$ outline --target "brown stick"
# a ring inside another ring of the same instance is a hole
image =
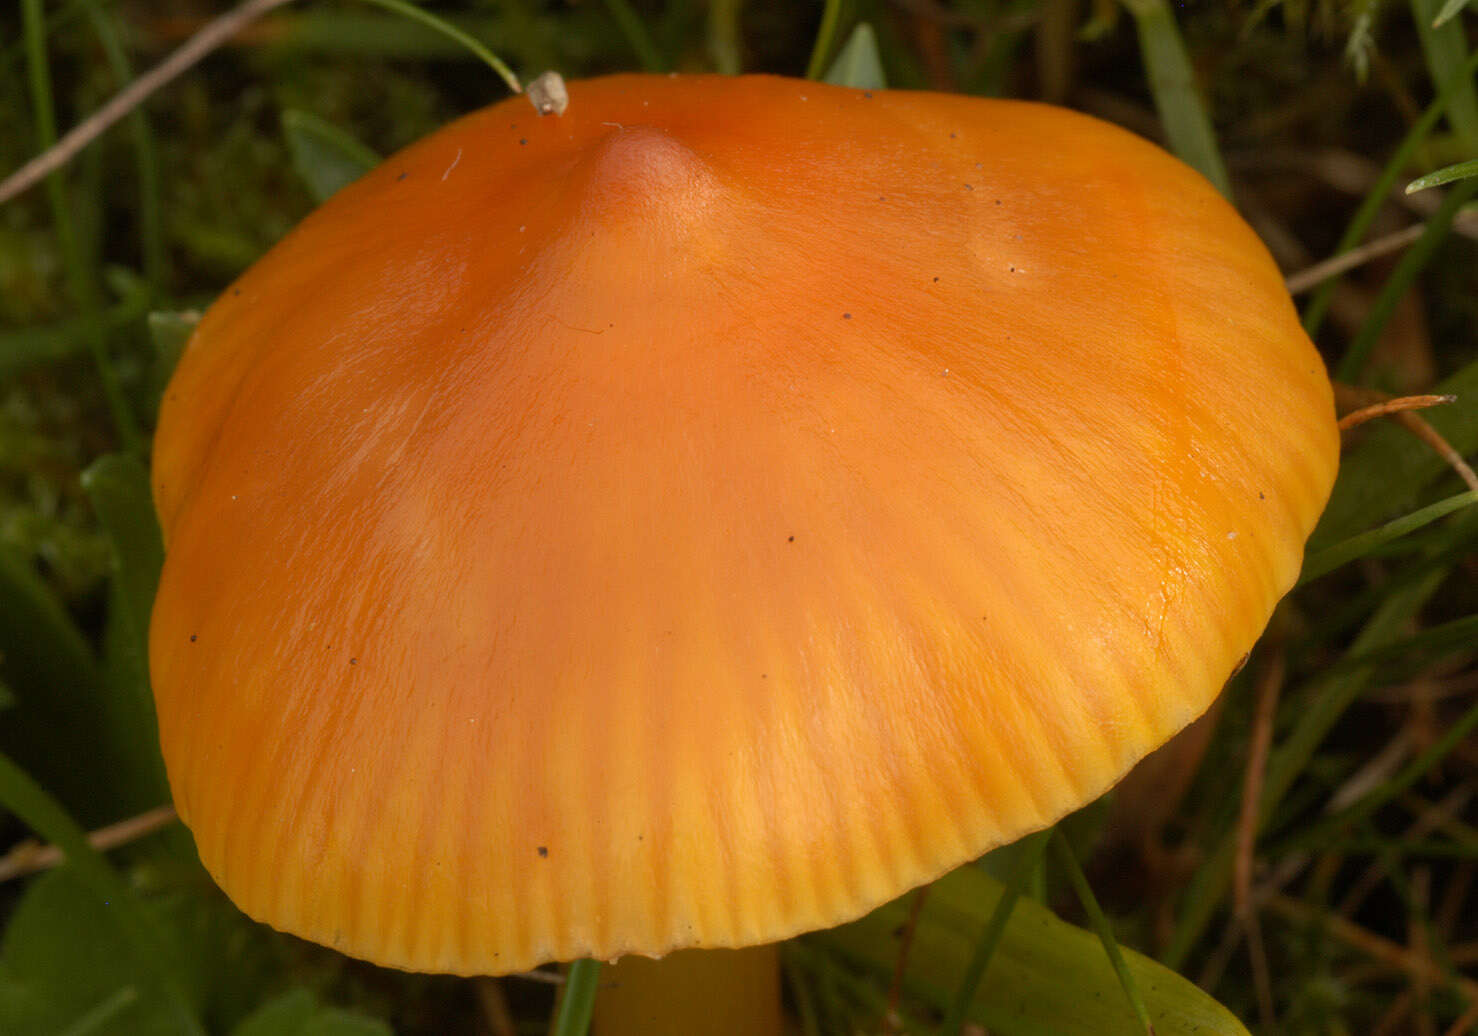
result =
[[[1409,974],[1421,969],[1436,988],[1452,985],[1471,1002],[1478,1002],[1478,982],[1463,975],[1449,975],[1432,963],[1430,959],[1414,954],[1407,948],[1373,933],[1343,918],[1309,906],[1298,900],[1279,894],[1269,898],[1268,907],[1276,913],[1300,923],[1321,922],[1332,936],[1383,964]]]
[[[133,81],[104,105],[68,132],[52,146],[17,170],[0,184],[0,205],[24,192],[64,165],[93,140],[131,112],[154,92],[191,67],[255,19],[291,0],[246,0],[237,7],[210,22],[158,65]]]
[[[1338,426],[1341,431],[1349,430],[1378,417],[1452,403],[1456,401],[1456,395],[1417,395],[1386,400],[1363,407],[1347,414],[1339,420]]]
[[[1336,397],[1347,402],[1352,399],[1373,401],[1341,419],[1339,428],[1346,430],[1383,413],[1388,413],[1436,452],[1459,476],[1470,490],[1478,491],[1478,476],[1453,446],[1428,422],[1412,410],[1422,407],[1453,402],[1456,396],[1416,396],[1399,399],[1382,399],[1380,393],[1368,389],[1340,384],[1336,386]],[[1393,406],[1416,400],[1409,406]]]
[[[1288,276],[1284,283],[1290,295],[1297,295],[1312,289],[1325,281],[1382,256],[1406,247],[1416,241],[1425,232],[1426,224],[1418,223],[1381,237],[1345,252],[1321,261]],[[1478,219],[1461,215],[1454,221],[1456,229],[1471,234],[1478,226]]]
[[[1464,1036],[1478,1026],[1478,1001],[1470,1004],[1468,1008],[1453,1024],[1444,1034],[1444,1036]]]
[[[88,835],[89,843],[98,850],[105,851],[139,839],[175,821],[178,815],[172,805],[165,805],[97,830]],[[63,862],[64,854],[56,847],[27,840],[17,845],[0,860],[0,882],[53,867]]]
[[[1276,1023],[1271,980],[1252,893],[1252,876],[1262,789],[1276,711],[1284,676],[1284,663],[1281,651],[1274,648],[1258,680],[1255,716],[1239,817],[1237,851],[1234,863],[1234,900],[1237,920],[1244,926],[1248,941],[1248,950],[1263,1023],[1271,1029]]]
[[[916,890],[907,919],[899,935],[899,948],[889,992],[887,1014],[885,1019],[886,1031],[892,1033],[901,1032],[900,1005],[904,978],[906,973],[908,957],[924,904],[931,886],[925,885]]]

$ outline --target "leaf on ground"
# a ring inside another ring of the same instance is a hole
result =
[[[382,1021],[340,1009],[321,1005],[309,989],[298,987],[279,996],[261,1007],[232,1030],[231,1036],[391,1036],[392,1030]]]
[[[110,729],[99,707],[106,693],[102,670],[88,643],[53,590],[34,572],[29,560],[0,545],[0,678],[14,695],[15,703],[0,726],[0,751],[9,754],[53,792],[86,825],[97,826],[117,819],[135,805],[116,779],[124,756],[121,733]]]
[[[108,717],[109,729],[119,733],[127,765],[114,776],[134,789],[129,805],[139,809],[168,799],[169,794],[157,740],[157,727],[147,669],[147,643],[150,615],[163,561],[163,541],[153,509],[148,473],[142,462],[132,456],[118,454],[101,457],[82,473],[82,484],[109,539],[114,555],[114,580],[110,590],[108,620],[104,638],[105,694],[98,706]]]
[[[1038,902],[1024,898],[1017,903],[970,1009],[971,1018],[999,1036],[1108,1036],[1143,1032],[1097,935],[1062,921]],[[907,985],[912,995],[944,1010],[1004,887],[975,866],[966,866],[933,883],[910,949]],[[1150,959],[1126,949],[1124,954],[1158,1036],[1246,1036],[1246,1029],[1227,1009],[1188,980]],[[904,897],[849,925],[808,937],[884,977],[891,974],[899,954],[895,932],[905,921],[911,897]]]
[[[68,868],[60,868],[34,880],[14,912],[0,947],[0,1031],[10,1036],[55,1036],[59,1033],[127,1033],[136,1036],[178,1036],[180,1030],[176,1013],[139,960],[135,945],[127,938],[108,905],[83,885]]]
[[[153,356],[151,366],[151,385],[154,407],[156,411],[159,402],[189,339],[201,319],[201,312],[193,310],[180,311],[156,311],[148,313],[147,322],[153,349]]]

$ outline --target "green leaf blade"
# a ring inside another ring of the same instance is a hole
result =
[[[344,130],[311,113],[290,108],[282,114],[283,130],[295,170],[307,186],[314,199],[321,204],[343,187],[357,179],[380,162],[379,156]]]
[[[969,1010],[969,1017],[999,1036],[1109,1036],[1144,1032],[1097,935],[1062,921],[1039,903],[1024,897],[1017,902]],[[940,1010],[946,1009],[986,924],[1005,887],[976,867],[967,865],[934,883],[913,939],[906,983],[911,993]],[[1158,1036],[1246,1036],[1247,1030],[1227,1009],[1186,979],[1133,951],[1123,953]],[[898,953],[894,931],[906,918],[908,900],[904,897],[851,924],[807,938],[882,976],[891,975]]]
[[[870,24],[864,22],[857,25],[823,77],[823,82],[860,89],[885,89],[887,84],[876,35]]]

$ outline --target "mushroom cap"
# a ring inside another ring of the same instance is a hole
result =
[[[568,112],[541,119],[518,97],[468,116],[396,155],[313,213],[226,292],[201,321],[165,396],[157,437],[154,493],[169,549],[151,629],[151,665],[169,781],[206,866],[242,910],[276,927],[388,966],[464,974],[509,972],[552,960],[759,943],[842,922],[1091,800],[1209,705],[1291,584],[1337,466],[1331,387],[1265,249],[1229,205],[1191,169],[1124,130],[1055,107],[926,93],[866,92],[778,78],[620,76],[570,84]]]

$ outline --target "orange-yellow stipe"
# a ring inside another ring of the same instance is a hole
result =
[[[1229,205],[1180,162],[1118,128],[1052,107],[921,93],[865,92],[790,80],[626,76],[571,84],[568,112],[540,119],[521,97],[473,114],[397,155],[325,204],[227,291],[201,322],[166,396],[157,439],[155,490],[169,551],[152,627],[151,662],[170,782],[206,865],[243,910],[278,927],[384,964],[420,970],[497,974],[557,959],[758,943],[842,921],[1091,799],[1206,707],[1291,584],[1335,471],[1337,442],[1329,383],[1266,251]]]

